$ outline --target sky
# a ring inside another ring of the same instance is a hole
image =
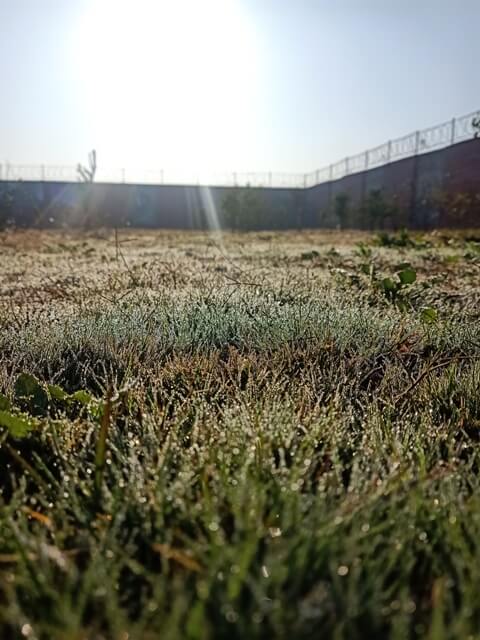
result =
[[[0,162],[19,164],[71,165],[86,161],[89,149],[96,148],[99,167],[215,171],[246,171],[309,172],[398,136],[480,109],[480,0],[0,0]]]

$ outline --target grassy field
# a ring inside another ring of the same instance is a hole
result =
[[[194,233],[128,231],[81,234],[27,232],[5,233],[0,237],[0,466],[0,637],[46,640],[173,640],[283,638],[386,639],[426,638],[430,640],[480,639],[480,233],[385,234],[333,233],[234,234],[223,237]]]

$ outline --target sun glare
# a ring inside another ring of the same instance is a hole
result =
[[[242,162],[248,143],[248,131],[257,80],[258,59],[253,29],[239,0],[93,0],[83,19],[74,43],[77,68],[81,81],[79,86],[90,121],[93,140],[104,161],[141,166],[196,168],[206,171],[228,165],[236,160]]]

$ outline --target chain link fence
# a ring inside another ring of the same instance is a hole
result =
[[[282,188],[306,188],[387,164],[394,161],[446,147],[475,137],[480,131],[480,110],[426,129],[409,134],[335,163],[307,174],[300,174],[269,172],[226,172],[222,173],[202,172],[187,172],[175,170],[158,170],[110,169],[98,168],[94,181],[102,183],[157,184],[181,185],[242,186]],[[28,181],[73,182],[78,180],[77,168],[72,166],[28,165],[14,165],[7,162],[0,165],[0,180],[13,181],[24,180]]]

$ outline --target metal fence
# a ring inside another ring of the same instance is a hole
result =
[[[305,175],[305,186],[310,187],[324,182],[341,178],[345,176],[377,167],[405,158],[447,147],[452,145],[475,137],[480,131],[480,110],[458,118],[454,118],[446,122],[420,131],[416,131],[400,138],[393,140],[354,156],[346,158],[323,169]]]
[[[157,184],[184,185],[241,186],[288,188],[306,188],[387,164],[394,161],[439,149],[473,138],[480,132],[480,110],[426,129],[412,133],[363,152],[307,174],[299,174],[268,172],[226,172],[222,173],[202,172],[186,172],[175,170],[163,170],[105,169],[100,167],[97,171],[95,181],[101,183]],[[73,182],[78,180],[77,167],[71,166],[28,165],[14,165],[7,162],[0,165],[0,180],[15,181],[21,180]]]

